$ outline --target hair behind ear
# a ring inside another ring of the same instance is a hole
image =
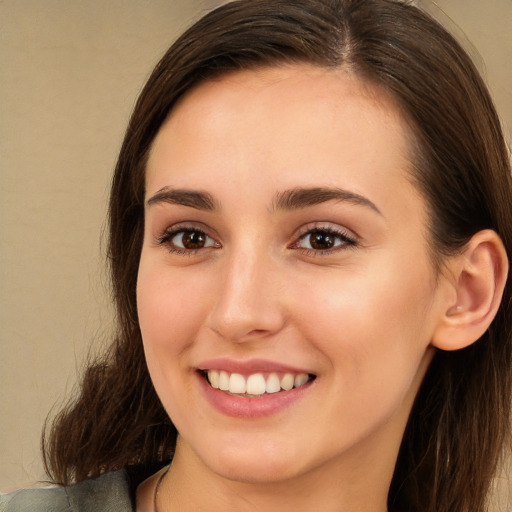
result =
[[[448,303],[436,329],[432,341],[432,345],[443,350],[456,350],[467,347],[476,341],[487,331],[497,312],[503,295],[508,273],[508,259],[503,243],[495,231],[489,230],[482,230],[475,234],[460,253],[450,258],[447,265],[454,290],[454,303]]]

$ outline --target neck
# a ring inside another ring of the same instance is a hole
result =
[[[340,460],[335,460],[297,476],[282,481],[260,482],[234,481],[217,474],[205,467],[195,454],[183,441],[179,440],[175,456],[169,471],[161,483],[157,503],[157,512],[194,512],[198,510],[209,510],[209,512],[224,512],[228,510],[236,510],[242,512],[254,512],[263,510],[279,512],[310,512],[317,509],[326,512],[356,511],[361,512],[387,512],[387,495],[395,462],[389,463],[389,457],[371,457],[371,464],[367,465],[361,458],[361,454],[347,454],[346,464],[340,464]]]

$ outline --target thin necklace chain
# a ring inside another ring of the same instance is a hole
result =
[[[153,496],[153,508],[154,512],[159,512],[158,509],[157,502],[157,498],[161,484],[163,480],[167,474],[170,468],[170,464],[166,470],[162,473],[157,482],[155,488]]]

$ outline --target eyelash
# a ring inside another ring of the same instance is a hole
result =
[[[308,256],[318,256],[332,254],[342,250],[357,246],[357,239],[344,230],[321,226],[305,227],[302,233],[298,236],[297,240],[287,247],[299,250],[304,254]],[[169,252],[177,255],[192,256],[205,249],[216,248],[221,248],[221,244],[217,242],[202,229],[192,226],[178,226],[171,229],[166,230],[157,240],[158,245],[165,246]],[[299,244],[315,233],[316,233],[330,236],[342,242],[332,248],[324,249],[301,248]],[[188,249],[177,246],[171,241],[178,235],[184,235],[188,233],[203,236],[213,242],[212,244],[195,249]]]
[[[300,234],[296,242],[292,243],[290,247],[300,250],[307,256],[319,256],[333,254],[346,249],[357,247],[357,239],[346,231],[342,229],[337,229],[332,227],[320,226],[315,226],[313,227],[309,226],[304,229],[303,234]],[[328,249],[312,249],[298,247],[300,243],[310,237],[315,233],[319,233],[325,235],[329,235],[335,239],[337,239],[342,242],[340,244]]]
[[[157,240],[158,244],[166,247],[169,252],[174,254],[186,256],[192,256],[204,249],[215,248],[219,248],[222,246],[217,242],[202,229],[192,226],[179,226],[166,230]],[[172,240],[178,235],[182,234],[183,236],[188,233],[203,236],[208,240],[213,241],[213,244],[195,249],[189,249],[177,246]]]

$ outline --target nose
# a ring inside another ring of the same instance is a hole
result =
[[[270,336],[278,332],[283,328],[286,318],[282,288],[280,284],[280,272],[272,258],[267,255],[257,254],[253,251],[248,250],[238,252],[225,260],[219,276],[219,283],[218,296],[209,318],[210,328],[218,335],[224,339],[240,343]]]

